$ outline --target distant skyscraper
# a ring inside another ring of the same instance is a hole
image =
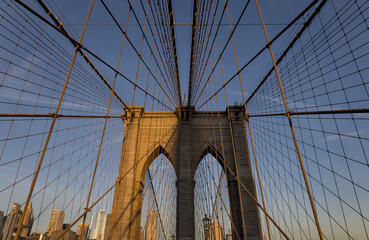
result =
[[[21,237],[27,238],[26,237],[30,236],[31,230],[33,225],[34,217],[32,204],[31,202],[28,206],[28,208],[24,210],[25,212],[25,216],[23,222],[21,234]]]
[[[148,211],[148,212],[146,224],[146,230],[145,239],[148,240],[156,240],[157,234],[157,226],[158,216],[158,212],[154,210],[152,210]]]
[[[6,216],[4,216],[4,212],[2,211],[0,211],[0,240],[2,237],[3,229],[5,225],[6,220]]]
[[[63,229],[59,229],[61,230],[54,231],[51,233],[49,238],[47,239],[50,240],[57,240],[61,237],[61,240],[77,240],[77,236],[75,232],[70,230],[69,230],[65,233],[64,232],[65,230]],[[60,236],[63,234],[64,234],[62,237]]]
[[[232,234],[227,234],[226,236],[226,240],[232,240],[233,238],[232,239]]]
[[[92,230],[93,220],[93,215],[91,215],[90,223],[89,226],[87,234],[87,238],[89,239],[90,238],[90,234]]]
[[[106,225],[105,227],[104,240],[111,240],[112,236],[112,229],[113,223],[112,214],[107,214]]]
[[[44,240],[45,238],[44,239],[44,234],[43,234],[39,232],[34,232],[28,237],[24,239],[29,240]]]
[[[58,209],[53,209],[51,213],[49,222],[47,231],[48,231],[49,234],[54,231],[61,230],[63,226],[65,215],[66,214],[62,211]]]
[[[213,240],[223,240],[223,226],[218,222],[214,222],[210,224],[209,234],[210,238],[208,239]]]
[[[100,210],[98,213],[98,215],[96,227],[93,234],[93,239],[95,239],[104,240],[104,236],[106,225],[106,211],[104,210]]]
[[[17,203],[14,203],[13,206],[12,212],[7,216],[3,230],[2,239],[3,240],[11,240],[15,234],[17,230],[17,226],[19,221],[22,214],[21,207],[21,205]]]
[[[86,222],[83,226],[83,223],[79,223],[81,224],[78,224],[78,226],[76,234],[78,237],[78,239],[85,239],[87,238],[88,228],[89,230],[89,226]],[[83,232],[82,230],[83,227]]]

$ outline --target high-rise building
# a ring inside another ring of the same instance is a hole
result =
[[[0,239],[2,238],[2,234],[5,224],[6,220],[6,216],[4,216],[4,212],[2,211],[0,211]]]
[[[154,210],[149,210],[148,213],[146,223],[146,230],[145,239],[148,240],[156,240],[157,238],[157,226],[158,216],[158,212]]]
[[[104,210],[100,210],[98,213],[98,215],[96,227],[93,234],[93,239],[95,239],[104,240],[104,236],[106,225],[106,220],[107,216],[106,215],[106,211]]]
[[[88,226],[87,239],[89,239],[90,238],[90,234],[92,230],[93,220],[93,215],[91,215],[89,227]]]
[[[32,227],[33,225],[34,217],[32,203],[30,203],[27,208],[28,209],[24,209],[25,213],[25,215],[22,226],[21,237],[27,238],[26,237],[30,236]]]
[[[7,216],[3,230],[2,239],[3,240],[11,240],[16,233],[18,228],[17,228],[19,220],[20,220],[22,213],[21,209],[21,205],[17,203],[14,203],[13,206],[12,212]]]
[[[106,224],[105,229],[104,236],[104,240],[111,240],[112,238],[112,229],[113,223],[112,214],[107,214]]]
[[[83,223],[79,223],[81,224],[78,224],[78,226],[76,234],[78,238],[79,239],[83,239],[83,240],[87,238],[88,228],[89,230],[89,226],[86,222],[83,226]]]
[[[50,240],[58,240],[60,237],[60,240],[77,240],[77,236],[75,232],[70,230],[68,230],[65,234],[64,232],[65,230],[63,229],[59,229],[61,230],[54,231],[51,233],[49,238],[47,239]],[[63,237],[62,235],[63,233]]]
[[[27,240],[43,240],[45,239],[45,235],[39,232],[34,232],[28,237],[24,239]]]
[[[224,239],[223,234],[223,226],[218,222],[214,222],[210,224],[209,233],[209,239],[212,240],[222,240]]]
[[[51,234],[51,232],[59,230],[61,230],[63,226],[65,216],[65,212],[64,212],[61,210],[57,209],[53,209],[51,213],[49,222],[47,232],[48,230],[48,234]]]

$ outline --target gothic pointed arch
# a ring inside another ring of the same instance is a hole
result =
[[[145,177],[146,173],[150,166],[157,157],[162,154],[167,158],[172,165],[175,170],[174,163],[174,159],[170,156],[169,152],[161,145],[159,143],[156,147],[155,146],[151,152],[150,152],[145,160],[143,167],[142,165],[141,174],[141,181],[143,181]]]
[[[204,158],[207,154],[211,154],[219,163],[222,166],[223,170],[226,170],[225,164],[225,160],[222,154],[220,149],[213,143],[208,143],[210,144],[205,145],[203,149],[199,155],[199,157],[197,160],[196,166],[195,167],[195,171],[200,163]]]

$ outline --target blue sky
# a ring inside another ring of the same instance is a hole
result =
[[[331,0],[278,66],[290,109],[296,111],[368,108],[368,66],[369,58],[368,7],[366,1],[352,1],[336,0],[333,5]],[[361,114],[310,116],[293,116],[293,121],[300,148],[324,227],[331,230],[327,238],[346,236],[344,232],[356,233],[358,240],[367,233],[369,210],[365,203],[368,199],[368,160],[369,148],[368,113]],[[30,23],[25,23],[28,12],[14,4],[7,8],[8,1],[1,1],[0,44],[0,105],[2,113],[28,113],[47,114],[55,110],[73,52],[73,46],[60,34],[32,16]],[[33,203],[35,209],[40,209],[40,201],[51,203],[41,215],[40,225],[47,223],[51,208],[68,208],[67,220],[81,212],[66,204],[70,201],[81,207],[97,152],[104,119],[64,120],[58,119],[35,191],[47,186],[48,191],[40,191]],[[280,117],[250,119],[251,128],[256,146],[256,154],[263,176],[261,180],[266,189],[274,216],[291,220],[309,208],[297,164],[296,155],[287,119]],[[0,121],[0,148],[1,152],[0,169],[0,209],[8,209],[8,203],[24,201],[33,171],[50,125],[51,119],[17,120],[7,118]],[[61,114],[106,114],[110,94],[106,87],[87,66],[80,56],[77,60],[61,109]],[[96,1],[82,44],[114,68],[117,64],[123,35],[100,2]],[[182,97],[188,96],[189,67],[190,63],[192,1],[173,0],[174,16]],[[235,32],[234,37],[239,64],[242,66],[267,44],[256,9],[255,1],[251,1]],[[99,169],[98,188],[93,192],[94,200],[115,181],[118,171],[114,166],[119,162],[124,126],[120,119],[109,120]],[[148,78],[148,92],[165,102],[172,110],[175,106],[165,96],[170,96],[170,91],[161,92],[144,65],[150,62],[149,46],[144,42],[142,46],[142,60],[138,69],[139,59],[130,44],[126,40],[119,71],[145,90]],[[270,40],[311,1],[282,0],[271,1],[259,2]],[[78,39],[92,1],[44,1],[64,25],[74,39]],[[281,112],[285,111],[274,72],[248,103],[248,109],[251,114]],[[265,51],[240,74],[246,97],[250,94],[272,66],[269,52]],[[277,59],[312,12],[310,11],[272,45]],[[225,82],[237,71],[233,48],[230,42],[222,58]],[[106,1],[107,5],[123,28],[129,11],[127,1]],[[115,90],[128,105],[132,104],[133,84],[118,76]],[[135,17],[131,13],[127,34],[133,46],[140,51],[142,36]],[[227,87],[229,105],[243,102],[239,80],[237,76]],[[230,23],[235,24],[246,1],[229,1]],[[93,62],[112,86],[114,72],[89,54]],[[219,44],[221,49],[230,34],[226,15],[219,30]],[[114,97],[110,114],[117,115],[123,113],[123,105]],[[144,15],[139,1],[134,1],[133,6],[142,26],[144,25]],[[145,110],[167,110],[148,97]],[[216,88],[223,84],[222,72],[219,64],[214,71]],[[137,89],[134,104],[143,106],[146,94]],[[224,110],[226,105],[224,90],[218,94],[219,110]],[[35,1],[23,1],[42,15],[47,17]],[[209,96],[209,88],[196,101],[197,109]],[[216,110],[217,104],[214,97],[210,104],[203,106],[199,110]],[[109,210],[112,199],[111,195],[97,207]],[[12,183],[28,176],[28,178],[16,184],[12,198],[9,197]],[[214,91],[214,80],[205,73],[203,79],[209,78],[211,95]],[[216,43],[212,52],[214,63],[219,55]],[[310,223],[310,231],[314,232],[311,218],[304,223],[304,230]],[[291,223],[288,231],[297,235],[297,227]],[[79,186],[84,186],[80,190],[81,194],[73,201]],[[152,75],[156,74],[155,64],[152,62]],[[288,216],[282,212],[288,209],[292,214]],[[342,219],[343,214],[349,219],[346,224]],[[164,81],[158,72],[157,81]],[[281,209],[277,209],[276,202],[281,202]],[[68,170],[70,166],[78,166],[72,170]],[[67,186],[65,193],[60,189]],[[329,223],[334,217],[335,223]]]

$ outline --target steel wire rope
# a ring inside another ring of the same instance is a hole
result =
[[[270,44],[271,44],[281,36],[286,31],[293,25],[294,25],[296,21],[300,18],[313,6],[319,1],[317,0],[313,0],[315,1],[312,1],[308,7],[307,7],[296,17],[281,31],[267,44],[255,55],[245,64],[241,67],[239,71],[234,74],[230,79],[226,81],[227,82],[221,86],[210,98],[210,99],[214,97],[216,92],[217,93],[218,93],[227,85],[250,64],[265,50],[267,49]],[[208,98],[203,104],[207,103],[209,100]],[[203,106],[199,106],[198,108],[202,107]]]
[[[47,146],[54,126],[56,119],[56,117],[54,117],[49,130],[47,139],[45,140],[43,151],[38,164],[37,169],[33,178],[32,182],[26,202],[24,208],[27,209],[31,198],[32,194],[38,175],[40,169],[42,164]],[[73,65],[77,55],[77,52],[78,48],[76,48],[76,49],[72,63],[70,68],[69,73],[66,79],[62,94],[61,94],[58,105],[55,112],[57,114],[60,108],[61,103],[63,98],[63,95],[67,86],[68,81],[69,79],[70,73],[72,70]],[[18,226],[15,238],[17,240],[19,237],[23,221],[25,216],[25,211],[21,216]],[[85,31],[89,17],[93,8],[94,2],[93,2],[91,6],[90,12],[89,12],[84,29]],[[83,36],[84,31],[83,31],[80,38],[80,43]]]
[[[20,0],[14,0],[34,15],[41,20],[45,22],[50,26],[63,35],[68,39],[74,44],[78,44],[76,45],[80,47],[79,48],[83,49],[90,54],[99,61],[109,68],[115,72],[117,71],[112,67],[112,66],[92,52],[87,48],[62,31],[47,20],[36,12],[31,8]],[[142,91],[145,92],[145,90],[138,85],[135,85],[133,81],[120,72],[118,70],[118,75],[122,77],[130,83],[135,86]],[[148,93],[147,94],[155,100],[158,101],[152,94]],[[171,109],[170,107],[164,104],[167,109]]]
[[[341,56],[340,58],[342,58]],[[348,76],[350,76],[349,74]],[[342,64],[342,66],[343,66],[343,65]],[[316,77],[315,76],[315,78],[316,78]]]
[[[327,188],[328,192],[329,190],[331,194],[334,194],[331,190]],[[333,218],[334,222],[335,220],[337,224],[341,227],[336,220],[336,219]],[[285,156],[285,159],[291,159],[287,156]],[[309,178],[310,176],[313,180],[315,178],[309,175]],[[292,173],[289,173],[291,177],[294,176],[290,174]],[[317,202],[319,206],[321,205],[319,204],[321,203]],[[265,149],[264,149],[260,152],[265,151]],[[302,187],[301,183],[298,184]],[[280,152],[278,153],[282,154],[284,153]],[[307,158],[307,156],[303,156],[306,158]],[[294,164],[297,164],[293,162],[291,162]],[[348,206],[350,205],[346,203]],[[322,209],[326,211],[324,208]],[[298,223],[301,221],[297,221]],[[326,188],[325,185],[324,188]],[[310,218],[311,220],[311,215]],[[270,154],[272,154],[271,152]],[[292,148],[291,149],[292,151]],[[297,165],[296,166],[297,168]]]
[[[20,159],[21,158],[18,164],[18,168],[15,176],[14,179],[11,191],[9,198],[7,209],[7,213],[8,211],[13,194],[14,193],[15,183],[17,180],[20,169],[22,162],[22,161],[26,147],[26,145],[28,141],[28,136],[29,136],[33,121],[32,122],[32,118],[28,128],[27,133],[27,135],[25,137],[25,144],[23,146],[21,155]],[[5,149],[5,145],[2,152],[2,155]],[[10,128],[10,130],[13,124],[13,120]],[[5,140],[7,142],[9,138]],[[42,33],[41,34],[42,36]],[[37,49],[36,50],[37,52]]]
[[[223,137],[222,133],[222,129],[220,121],[220,118],[219,105],[217,101],[217,111],[218,115],[219,129],[221,137],[221,141],[222,147],[223,155],[225,158],[224,150]],[[216,89],[216,85],[214,76],[213,75],[214,81],[214,86]],[[223,164],[226,164],[226,162],[224,158],[223,160]],[[240,235],[238,234],[236,230],[237,237],[238,236]],[[212,56],[211,59],[212,61]]]
[[[239,237],[237,234],[238,234],[234,227],[233,223],[232,218],[228,212],[227,207],[224,203],[224,202],[221,195],[220,197],[221,201],[221,207],[220,205],[222,216],[222,222],[224,227],[225,225],[224,220],[225,222],[224,215],[223,207],[224,205],[226,212],[227,210],[227,215],[231,224],[231,227],[236,233],[237,237]],[[218,156],[216,136],[215,133],[214,118],[212,110],[212,104],[210,100],[210,108],[211,114],[210,118],[212,123],[214,143],[215,147],[214,148],[216,154],[215,158],[217,161]],[[227,184],[228,184],[226,181],[226,194],[228,194],[224,196],[229,196],[228,193],[228,188]],[[222,175],[224,171],[224,174],[227,182],[227,174],[225,173],[223,168],[220,168],[223,170]],[[209,93],[209,97],[211,94],[210,85],[208,85]],[[220,163],[218,161],[217,168],[218,173],[219,171],[219,165]],[[208,109],[208,104],[206,104],[206,109]],[[203,97],[206,99],[206,96]],[[208,72],[207,73],[208,75]]]
[[[200,22],[201,23],[196,23],[195,29],[198,30],[197,26],[200,26],[199,31],[196,31],[196,33],[194,45],[195,48],[194,55],[195,56],[194,63],[195,68],[192,74],[194,79],[194,89],[200,88],[199,83],[199,77],[198,75],[201,71],[201,67],[205,65],[200,63],[204,62],[200,60],[205,58],[207,48],[210,41],[210,35],[213,28],[213,25],[212,25],[208,34],[208,39],[206,42],[206,47],[204,48],[203,46],[205,41],[206,31],[205,31],[203,26],[207,26],[208,25],[203,25],[203,14],[205,7],[205,6],[201,7],[200,6],[201,14],[200,16],[199,14]],[[207,13],[206,21],[207,23],[211,12],[211,10],[213,5],[213,1],[211,1],[211,6],[207,9],[209,9]],[[217,3],[216,8],[214,12],[215,13],[216,13],[219,2],[218,0]],[[211,23],[214,23],[215,19],[215,15],[213,15],[213,22]],[[198,52],[199,50],[200,48],[200,52]],[[200,64],[200,67],[198,66]]]
[[[130,39],[127,35],[127,32],[123,30],[114,16],[108,7],[105,3],[104,0],[100,0],[106,10],[118,27],[122,33],[126,38],[128,42],[136,54],[148,70],[153,78],[154,77],[155,77],[152,73],[147,64],[139,53]],[[129,2],[130,7],[130,11],[132,12],[136,19],[137,22],[137,17],[136,17],[134,9],[130,3]],[[143,39],[145,39],[148,46],[150,46],[148,43],[146,38]],[[132,84],[136,87],[139,86],[136,84]],[[174,100],[174,96],[172,92],[171,93],[171,94]],[[141,25],[139,24],[141,31]],[[159,86],[162,88],[162,87],[160,84]],[[152,48],[150,51],[152,52]],[[172,101],[171,102],[174,104]],[[126,0],[128,1],[130,0]],[[142,88],[141,90],[143,90]]]
[[[215,41],[215,37],[217,34],[219,30],[220,25],[217,25],[217,28],[214,36],[213,39],[206,62],[206,64],[209,60],[210,54],[213,48]],[[189,91],[188,105],[191,105],[192,97],[193,99],[192,95],[191,80],[189,83]],[[222,20],[224,15],[225,10],[225,6],[222,11],[221,18],[220,16],[219,24]],[[190,72],[192,68],[192,66],[191,65],[190,68]],[[203,75],[205,73],[203,72],[201,77],[201,79]],[[196,99],[195,103],[195,105],[197,101]],[[228,0],[227,1],[226,5],[228,2]],[[212,75],[211,73],[210,76]],[[214,16],[215,18],[215,15]],[[206,65],[207,67],[207,64]],[[200,94],[201,96],[201,93]]]
[[[212,162],[209,157],[209,152],[204,156],[203,160],[205,163],[209,173],[208,176],[210,180],[211,177],[213,187],[211,187],[210,202],[211,202],[210,206],[211,212],[210,216],[216,215],[215,216],[219,223],[219,215],[217,211],[218,209],[216,203],[217,205],[217,200],[219,192],[219,187],[223,176],[222,174],[219,180],[219,183],[215,182],[215,180],[214,176],[211,172],[208,161],[211,161],[212,169],[214,172],[214,159]],[[208,110],[206,104],[206,109],[205,116],[201,117],[206,125],[205,121],[209,119],[209,115]],[[208,138],[210,139],[211,137],[211,132],[207,131]],[[208,192],[209,190],[209,180],[206,180],[207,186]],[[217,165],[217,173],[219,173],[218,163]],[[215,191],[215,198],[213,202],[213,199],[214,191]],[[202,97],[206,97],[206,93],[205,91],[205,96]],[[200,170],[204,171],[204,168]],[[215,231],[213,234],[216,235]],[[224,223],[223,221],[223,225],[224,227]],[[211,147],[210,143],[209,144]]]
[[[171,64],[169,58],[168,60],[169,54],[167,54],[167,53],[165,45],[169,45],[168,40],[169,39],[165,38],[163,31],[164,32],[163,28],[164,24],[160,24],[156,22],[160,20],[158,14],[160,13],[161,21],[163,23],[162,15],[160,11],[159,13],[159,0],[157,5],[156,3],[155,6],[155,17],[153,17],[154,23],[155,28],[157,33],[158,33],[159,39],[160,44],[158,45],[157,41],[155,39],[155,45],[157,49],[160,49],[160,45],[163,52],[167,68],[165,68],[167,75],[168,79],[169,78],[168,74],[169,74],[171,79],[174,79]],[[164,62],[163,57],[159,51],[158,55],[158,59],[159,57],[161,61],[163,66],[164,66]],[[154,16],[153,12],[154,12],[152,5],[150,3],[150,10],[153,16]],[[151,34],[153,32],[152,28],[150,23],[148,23]],[[172,87],[174,90],[173,81],[172,83]],[[141,5],[142,7],[142,0],[140,0]],[[144,14],[148,14],[145,12],[144,10]],[[160,26],[160,29],[157,27]]]
[[[39,215],[36,218],[40,217],[45,210],[52,204],[55,204],[55,199],[56,201],[57,197],[56,195],[53,200],[46,206],[44,210],[40,211]],[[74,201],[75,195],[79,193],[77,192],[65,207],[61,208],[64,210],[62,211],[65,211],[71,202]],[[68,186],[62,190],[63,191],[58,194],[59,197],[62,193],[67,191],[67,187],[68,187],[74,182],[72,182],[68,185],[69,184],[65,185]],[[87,178],[84,182],[80,188],[81,190],[88,182],[89,178]],[[107,162],[104,167],[105,169],[108,164],[108,162]],[[93,167],[92,162],[90,162],[90,166]],[[86,172],[86,168],[81,171]],[[78,178],[78,174],[77,173],[75,179]],[[92,177],[92,173],[91,172],[90,177]],[[117,132],[113,131],[111,132],[115,133]],[[113,165],[108,166],[111,168],[112,166]],[[71,167],[67,170],[69,170],[73,167]],[[103,171],[99,174],[101,175],[103,172]],[[53,182],[51,182],[47,185],[49,185]],[[63,174],[67,171],[66,169]],[[65,206],[65,203],[64,204]]]
[[[262,199],[263,208],[266,209],[264,199],[262,186],[260,180],[259,172],[257,166],[257,162],[255,154],[254,156],[255,164],[259,185],[260,194]],[[238,74],[239,78],[239,81],[242,94],[242,99],[244,103],[244,107],[246,115],[248,114],[247,108],[245,102],[245,96],[243,88],[242,79],[240,74]],[[236,48],[234,38],[232,34],[232,42],[237,69],[237,72],[241,71],[240,70],[238,61]],[[251,131],[251,127],[247,117],[246,120],[248,125],[251,144],[253,153],[255,153],[254,148],[254,144],[252,138]],[[226,5],[227,18],[230,31],[231,35],[233,31],[232,28],[229,13],[228,8]],[[269,239],[271,239],[270,229],[269,222],[266,216],[265,215],[266,226]],[[245,134],[246,136],[246,145],[247,143],[247,134]],[[227,86],[223,87],[226,88],[226,87]],[[250,153],[249,156],[250,158]]]
[[[239,179],[236,175],[229,167],[224,159],[222,159],[222,162],[227,170],[226,172],[230,171],[229,172],[236,180],[246,192],[252,199],[256,204],[264,213],[279,231],[286,239],[290,239],[288,237],[281,228],[275,221],[266,211],[257,201],[255,198],[245,186]],[[220,119],[219,106],[217,103],[218,115],[218,119]],[[223,143],[222,136],[222,131],[220,131],[221,138],[221,142]],[[216,90],[216,85],[214,81],[214,86]],[[222,146],[222,149],[224,149],[224,146]],[[222,150],[223,152],[223,156],[224,154],[224,150]],[[215,96],[216,96],[217,99],[217,93]]]
[[[231,34],[230,35],[227,39],[226,43],[225,43],[223,48],[220,53],[218,58],[214,65],[214,67],[210,73],[210,77],[214,72],[219,62],[221,57],[222,57],[224,52],[228,45],[231,38],[236,30],[238,25],[242,18],[245,12],[249,5],[250,1],[248,0],[245,4],[239,17],[238,18],[236,23]],[[215,42],[215,40],[218,35],[218,31],[220,26],[218,24],[217,29],[217,30],[215,33],[211,48],[209,52],[211,51]],[[225,5],[223,9],[220,21],[223,19],[224,13],[226,9],[227,3],[228,5],[228,0],[226,0],[225,3]],[[206,86],[209,81],[209,79],[208,77],[204,86]],[[204,88],[202,88],[199,94],[201,95],[204,90]],[[197,103],[199,98],[197,96],[197,100],[196,98],[194,105]],[[209,54],[206,61],[206,65],[208,62],[208,60],[210,56]],[[204,73],[204,71],[201,75],[201,79],[203,77]],[[195,94],[196,96],[197,94],[197,90]]]
[[[40,189],[38,192],[34,193],[33,197],[34,196],[37,195],[39,193],[52,183],[57,179],[59,178],[60,175],[59,173],[59,176],[57,176],[54,180],[50,182],[46,185],[45,186],[45,187]],[[67,172],[68,170],[68,169],[66,170],[65,170],[63,174]],[[79,162],[83,159],[81,159],[77,162]],[[73,167],[71,166],[69,169],[71,169]],[[77,173],[76,177],[76,179],[78,175]],[[54,202],[53,200],[50,204]],[[38,215],[40,216],[42,212]],[[86,171],[86,169],[82,170],[85,171]],[[66,189],[63,190],[63,191],[64,192]],[[115,132],[113,131],[112,131],[113,133]],[[61,194],[60,192],[59,196]],[[86,153],[89,154],[91,153]],[[46,165],[45,167],[47,167]]]
[[[39,0],[37,1],[44,10],[45,11],[47,15],[49,15],[57,26],[58,31],[60,29],[63,34],[64,32],[64,35],[70,36],[63,26],[59,21],[53,14],[50,10],[44,3],[42,0]],[[77,48],[78,51],[84,59],[91,67],[92,69],[100,78],[109,89],[112,90],[112,88],[108,82],[101,74],[96,68],[88,57],[83,52],[80,47]],[[118,94],[114,91],[114,95],[119,99],[122,104],[126,107],[126,105],[124,101],[120,98]],[[72,42],[72,43],[74,46],[74,47],[80,46],[82,42],[82,40],[77,43],[76,42]],[[17,1],[18,3],[22,3],[21,1]]]

